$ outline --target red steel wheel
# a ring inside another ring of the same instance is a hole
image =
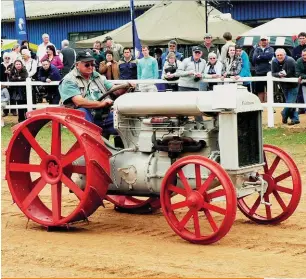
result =
[[[264,224],[277,224],[289,218],[294,212],[297,207],[300,200],[302,187],[300,174],[296,165],[290,156],[284,150],[272,145],[264,145],[263,149],[264,151],[264,162],[266,163],[261,172],[259,173],[268,184],[268,188],[264,196],[265,201],[272,204],[271,206],[265,204],[260,206],[260,197],[254,199],[253,195],[239,199],[238,202],[238,207],[245,216],[257,223]]]
[[[14,127],[14,132],[6,153],[6,177],[13,199],[27,217],[44,226],[63,226],[69,223],[86,219],[101,205],[111,181],[109,175],[110,171],[109,160],[110,153],[104,145],[100,134],[102,130],[97,126],[86,121],[82,112],[61,108],[48,108],[27,113],[28,119]],[[81,190],[75,182],[75,178],[79,173],[87,176],[85,189]],[[78,166],[73,163],[79,158],[83,158],[87,166]],[[70,146],[65,146],[62,137],[66,136],[69,134]],[[39,132],[47,129],[48,125],[51,129],[51,136]],[[63,204],[63,199],[68,199],[67,203]],[[69,189],[75,194],[69,194]]]
[[[168,170],[162,182],[161,191],[161,203],[163,212],[168,223],[173,230],[182,238],[190,242],[198,244],[210,244],[219,240],[228,233],[235,219],[237,202],[235,189],[230,178],[223,168],[217,163],[203,156],[187,156],[175,162]],[[186,176],[187,173],[189,178],[194,177],[195,185],[193,189]],[[203,179],[203,175],[207,176],[206,180]],[[182,186],[177,185],[181,182]]]
[[[108,195],[107,194],[106,199],[115,205],[115,209],[119,211],[127,212],[132,213],[145,213],[152,212],[160,208],[160,199],[158,198],[147,198],[143,199],[136,197],[132,196],[116,195]]]

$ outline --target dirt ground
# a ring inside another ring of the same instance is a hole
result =
[[[168,225],[161,211],[156,212],[150,215],[133,215],[115,212],[111,203],[105,202],[106,208],[100,207],[90,218],[90,222],[70,231],[50,232],[31,221],[27,225],[27,220],[16,205],[12,205],[12,199],[7,187],[6,181],[2,179],[2,277],[135,277],[292,277],[306,277],[306,201],[304,191],[300,203],[294,214],[287,220],[279,225],[259,225],[252,222],[238,211],[236,219],[230,232],[220,241],[212,245],[204,246],[191,244],[183,240],[174,233]],[[305,147],[293,150],[288,146],[287,151],[292,155],[298,166],[302,175],[302,181],[305,188],[306,182],[306,170]],[[299,128],[306,128],[306,115],[302,115]],[[276,119],[278,126],[280,120],[277,112]],[[2,158],[2,172],[4,167]]]

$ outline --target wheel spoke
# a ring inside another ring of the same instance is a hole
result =
[[[70,152],[66,152],[68,153],[64,156],[63,156],[61,161],[62,167],[64,167],[70,164],[77,159],[83,155],[83,151],[81,147],[78,148]]]
[[[73,191],[79,199],[81,199],[84,193],[73,181],[64,174],[62,174],[61,180],[64,185],[66,185],[69,189]]]
[[[284,211],[286,211],[287,208],[284,202],[278,192],[274,190],[273,193],[273,194],[281,207],[283,210]]]
[[[265,203],[265,207],[267,219],[271,219],[272,218],[271,211],[271,206],[270,206],[266,204]],[[264,198],[265,202],[269,203],[270,202],[269,200],[269,196],[267,195],[265,195]]]
[[[172,184],[171,183],[168,187],[168,190],[174,192],[178,194],[180,194],[186,197],[187,193],[186,194],[186,190],[183,189],[176,186]]]
[[[51,154],[59,158],[61,157],[61,125],[60,123],[56,121],[52,121],[52,132],[51,149]]]
[[[190,193],[192,190],[181,168],[179,171],[178,169],[178,174],[180,178],[187,193]]]
[[[210,200],[214,199],[215,198],[222,197],[220,196],[225,196],[226,194],[225,190],[224,189],[221,189],[217,190],[211,193],[207,194],[207,198]]]
[[[275,188],[277,191],[283,192],[289,194],[293,195],[291,194],[293,194],[293,189],[288,188],[278,185],[276,185]]]
[[[178,225],[178,229],[181,230],[183,230],[185,226],[192,216],[194,212],[194,210],[190,209],[182,219],[179,223]]]
[[[287,171],[287,172],[280,175],[274,179],[275,183],[279,182],[291,176],[291,172],[289,171]]]
[[[211,227],[214,232],[218,231],[218,227],[209,210],[205,209],[204,208],[204,212],[206,216],[208,221],[209,221]]]
[[[86,166],[75,165],[71,165],[71,171],[72,173],[83,174],[85,175],[86,173]]]
[[[61,219],[61,206],[62,188],[62,184],[60,180],[57,184],[55,184],[51,185],[52,201],[52,206],[53,222],[58,221]]]
[[[47,153],[39,144],[28,129],[27,127],[24,127],[22,131],[22,133],[25,137],[31,146],[39,156],[42,160],[46,155],[48,155]]]
[[[76,141],[67,152],[65,155],[67,155],[73,151],[79,148],[80,146],[78,141]]]
[[[174,204],[171,204],[171,209],[173,210],[188,206],[188,202],[185,200],[186,201],[182,201]]]
[[[268,171],[269,175],[270,175],[272,176],[280,161],[280,157],[278,155],[274,160],[269,170]]]
[[[16,172],[38,172],[38,174],[41,170],[41,169],[40,165],[27,164],[15,163],[10,163],[9,166],[9,171]]]
[[[218,213],[224,215],[226,214],[226,209],[222,208],[212,204],[205,202],[204,201],[203,206],[204,208]]]
[[[194,225],[196,238],[197,236],[198,238],[201,237],[200,228],[199,220],[198,211],[195,211],[193,215]]]
[[[250,217],[251,215],[252,217],[258,208],[260,204],[260,197],[258,197],[250,210],[249,213]]]
[[[210,185],[213,181],[216,176],[214,173],[211,173],[209,176],[201,186],[199,190],[198,191],[203,195],[206,190]]]
[[[196,185],[196,189],[200,189],[201,183],[201,176],[200,165],[196,164],[195,165],[195,171]]]
[[[31,191],[23,201],[22,204],[22,206],[24,210],[28,208],[33,201],[38,195],[44,187],[46,185],[46,181],[41,177],[39,181],[38,180],[37,184],[35,180],[35,185]]]
[[[264,168],[264,172],[267,173],[268,173],[268,169],[269,169],[266,157],[266,153],[264,151],[263,158],[264,156],[264,161],[265,165],[263,166]]]

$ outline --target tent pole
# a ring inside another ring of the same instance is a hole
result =
[[[134,56],[135,54],[135,46],[136,48],[135,43],[135,21],[134,6],[134,0],[130,0],[130,11],[131,15],[132,29],[132,34],[133,44]]]
[[[208,18],[207,5],[208,7],[207,2],[208,0],[205,0],[205,23],[206,33],[208,33]]]

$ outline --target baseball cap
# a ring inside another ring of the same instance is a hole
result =
[[[192,49],[193,52],[198,51],[202,51],[200,47],[198,46],[194,46]]]
[[[208,33],[207,32],[204,36],[204,38],[210,37],[211,39],[212,37],[212,35]]]
[[[79,61],[83,61],[85,62],[90,61],[94,61],[95,59],[90,52],[91,51],[89,51],[83,50],[85,51],[81,51],[77,53],[76,59],[77,63]]]
[[[260,38],[260,40],[268,40],[269,39],[268,36],[264,35],[263,34]]]

